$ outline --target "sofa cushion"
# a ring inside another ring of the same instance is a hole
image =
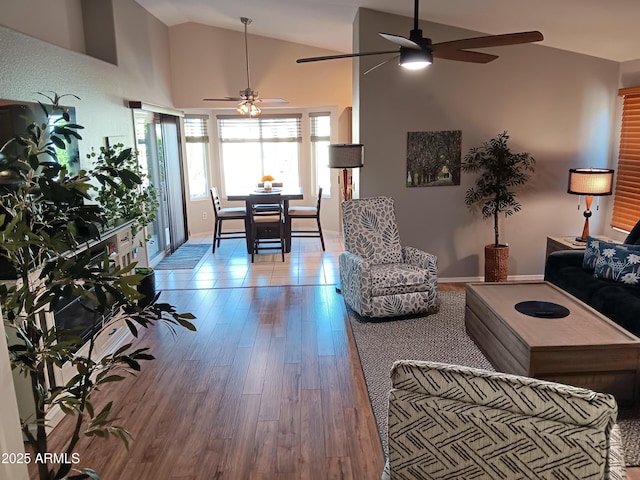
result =
[[[640,245],[609,244],[605,242],[601,242],[600,253],[595,263],[594,277],[606,279],[631,285],[640,285]]]
[[[640,245],[640,220],[639,220],[627,237],[624,242],[625,244],[636,245]]]
[[[593,294],[590,305],[604,315],[611,319],[634,335],[640,337],[640,286],[634,286],[609,282]]]
[[[569,266],[555,270],[545,277],[551,282],[580,300],[589,304],[593,295],[598,289],[602,287],[605,280],[599,279],[593,276],[593,272],[574,266]]]
[[[400,294],[425,291],[430,290],[428,270],[422,269],[406,264],[388,264],[384,265],[371,265],[371,274],[372,296],[378,296]]]

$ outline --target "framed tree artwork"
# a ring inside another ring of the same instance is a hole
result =
[[[461,130],[451,131],[417,132],[408,132],[407,139],[407,164],[406,183],[408,187],[443,186],[460,185],[461,155]]]

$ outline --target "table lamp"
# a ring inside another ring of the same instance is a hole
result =
[[[355,168],[361,168],[364,164],[363,162],[364,144],[329,144],[329,168],[338,168],[343,169],[342,187],[343,199],[349,201],[352,197],[352,191],[349,187],[348,180],[348,169]]]
[[[589,219],[592,214],[590,209],[592,204],[593,196],[607,196],[612,194],[613,178],[614,170],[610,169],[584,168],[576,168],[569,171],[568,189],[567,192],[571,194],[585,196],[586,209],[584,212],[585,221],[581,237],[576,238],[577,241],[584,242],[589,234]]]

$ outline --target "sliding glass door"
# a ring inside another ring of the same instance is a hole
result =
[[[136,147],[139,153],[139,162],[141,167],[149,176],[149,180],[158,190],[159,211],[155,221],[146,228],[150,239],[146,246],[150,263],[161,254],[173,253],[187,238],[185,207],[184,182],[180,141],[179,117],[140,109],[134,109],[134,120],[136,139]]]

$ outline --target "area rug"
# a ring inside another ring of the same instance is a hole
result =
[[[464,323],[464,309],[465,297],[464,292],[443,292],[439,294],[441,302],[440,312],[426,317],[393,321],[371,322],[362,322],[357,314],[349,309],[349,318],[359,354],[378,429],[385,452],[387,451],[387,399],[391,384],[389,372],[394,361],[401,359],[425,360],[462,365],[490,370],[495,370],[491,364],[466,333]],[[620,426],[625,452],[625,461],[628,466],[640,466],[640,407],[633,409],[621,409],[618,422]]]
[[[155,269],[160,270],[183,269],[193,269],[198,263],[207,251],[211,248],[210,245],[204,244],[183,244],[173,253],[169,256],[165,257],[159,264],[155,266]]]

